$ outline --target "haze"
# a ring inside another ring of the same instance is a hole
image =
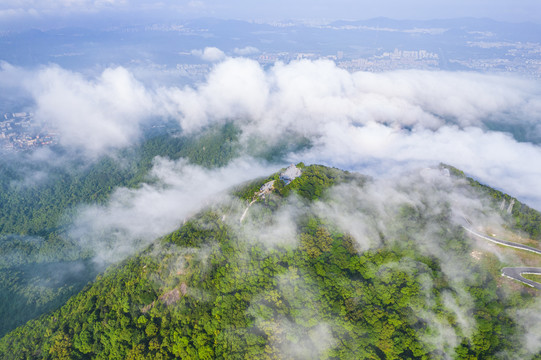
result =
[[[154,257],[170,250],[176,275],[184,276],[183,254],[193,253],[204,262],[216,248],[216,238],[202,234],[202,245],[168,246],[161,240],[191,219],[208,226],[202,213],[211,208],[217,223],[248,249],[254,242],[269,250],[291,247],[312,247],[319,235],[330,251],[331,233],[340,232],[348,256],[408,245],[410,255],[381,264],[379,272],[421,273],[421,302],[411,310],[430,326],[416,334],[422,343],[447,355],[482,328],[469,284],[480,282],[477,253],[486,255],[499,287],[485,297],[522,325],[523,338],[508,340],[523,347],[521,355],[539,352],[539,300],[514,310],[511,280],[501,278],[494,264],[517,266],[516,256],[484,243],[480,245],[463,234],[464,220],[500,235],[521,228],[534,239],[539,233],[539,216],[527,206],[513,208],[517,200],[541,211],[541,2],[534,0],[425,1],[329,1],[107,0],[5,0],[0,2],[0,211],[0,293],[6,301],[0,309],[6,325],[0,327],[1,335],[60,306],[105,268],[153,247]],[[339,318],[316,324],[295,341],[313,317],[279,316],[270,322],[281,340],[271,344],[278,353],[299,358],[317,358],[342,341],[334,330]],[[292,266],[273,279],[285,299],[303,304],[326,301]],[[291,190],[271,175],[293,162],[306,171],[306,189]],[[272,297],[251,299],[245,310],[262,330],[268,325],[260,305]],[[494,192],[488,200],[453,169],[517,199]],[[140,319],[165,297],[161,287],[137,314]],[[228,262],[241,264],[259,252],[241,250]],[[193,297],[183,279],[173,294]],[[312,218],[321,220],[320,230],[304,233]],[[365,307],[356,292],[348,290],[353,305]],[[355,283],[363,288],[372,281],[342,281],[345,288]],[[158,333],[154,324],[144,330],[149,337]],[[448,315],[435,311],[440,305],[448,309]],[[329,223],[329,236],[318,232]],[[510,347],[500,353],[503,359],[509,357]],[[264,192],[254,179],[270,187]],[[26,271],[29,285],[20,285]],[[160,270],[148,278],[166,276]]]
[[[228,19],[271,21],[294,20],[303,20],[311,22],[318,22],[342,19],[353,20],[367,19],[377,17],[388,17],[396,19],[422,20],[466,17],[489,18],[502,21],[523,22],[541,22],[541,5],[536,0],[524,0],[519,2],[506,0],[491,1],[487,0],[472,1],[435,1],[417,0],[408,2],[388,0],[378,2],[345,0],[331,1],[268,1],[255,3],[244,0],[225,1],[191,0],[177,1],[169,0],[157,2],[145,0],[99,0],[59,1],[7,0],[0,3],[0,17],[3,29],[8,30],[13,27],[52,27],[81,25],[81,21],[87,25],[108,23],[113,26],[115,22],[128,23],[148,20],[159,21],[203,17],[212,17]]]

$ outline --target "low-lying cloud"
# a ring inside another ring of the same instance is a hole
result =
[[[60,142],[64,146],[81,151],[86,155],[94,157],[115,149],[121,148],[134,143],[141,134],[140,125],[154,114],[152,95],[129,71],[122,67],[108,68],[93,78],[86,77],[81,74],[65,70],[57,66],[51,66],[32,71],[16,68],[4,63],[0,65],[0,74],[6,75],[0,87],[10,89],[15,88],[27,94],[32,100],[31,110],[35,116],[36,122],[44,124],[51,130],[58,133]]]
[[[276,212],[259,210],[255,206],[249,209],[254,212],[253,223],[248,215],[239,229],[236,220],[231,229],[247,241],[258,241],[268,246],[287,247],[295,244],[295,238],[299,238],[299,219],[314,215],[338,233],[352,235],[359,253],[384,247],[404,246],[437,261],[447,285],[442,293],[441,304],[437,304],[434,297],[436,285],[432,270],[425,264],[406,256],[397,261],[385,262],[374,269],[378,278],[385,278],[389,273],[403,272],[417,278],[420,284],[420,299],[411,303],[411,307],[417,317],[427,324],[426,329],[416,329],[419,339],[429,349],[441,352],[444,358],[452,358],[455,348],[463,338],[471,338],[478,329],[477,321],[471,315],[475,307],[473,299],[468,291],[468,286],[476,281],[472,270],[476,264],[469,254],[471,248],[462,234],[460,226],[466,216],[472,223],[472,228],[502,221],[476,192],[468,186],[466,181],[449,176],[448,172],[438,169],[423,169],[390,179],[367,180],[361,187],[356,181],[335,186],[320,200],[313,202],[300,201],[293,196],[284,201]],[[302,334],[299,326],[293,326],[279,318],[258,318],[259,303],[255,300],[249,313],[255,316],[257,326],[274,334],[291,334],[304,339],[294,344],[282,341],[283,346],[273,348],[303,358],[313,358],[334,346],[335,341],[327,325],[320,329],[322,336],[315,336],[322,349],[317,349],[306,333]],[[303,304],[303,308],[294,312],[293,318],[296,324],[303,324],[305,332],[317,311],[317,306],[309,302],[320,298],[315,284],[308,284],[290,268],[290,272],[279,276],[278,281],[280,295],[291,304]],[[451,322],[442,312],[453,315],[456,319]],[[331,327],[336,318],[326,318]],[[238,219],[243,209],[237,209],[237,214],[233,218]],[[271,336],[271,345],[275,339]]]
[[[241,143],[245,145],[256,137],[271,145],[291,136],[307,137],[312,146],[286,155],[290,160],[325,164],[390,178],[405,171],[445,162],[462,169],[481,180],[541,207],[541,147],[536,143],[519,141],[510,134],[490,129],[487,124],[534,126],[541,113],[541,88],[537,82],[503,76],[448,72],[402,71],[383,73],[348,73],[329,61],[298,61],[265,69],[256,62],[245,58],[227,58],[217,49],[205,49],[198,55],[217,62],[204,82],[190,86],[146,86],[123,67],[108,69],[94,78],[52,67],[29,71],[3,66],[1,70],[7,74],[23,73],[26,91],[34,98],[36,119],[53,124],[60,131],[62,143],[91,155],[99,155],[130,144],[141,135],[142,124],[153,115],[177,119],[185,134],[195,133],[207,126],[233,121],[242,129]],[[440,349],[451,349],[464,336],[469,337],[478,325],[467,317],[473,305],[465,290],[470,274],[464,271],[471,259],[446,252],[442,233],[454,236],[448,222],[437,223],[436,218],[449,215],[461,220],[465,215],[476,224],[485,224],[483,203],[474,194],[458,191],[456,181],[435,170],[426,170],[411,176],[400,175],[393,180],[373,182],[361,188],[344,185],[334,189],[329,203],[317,203],[308,210],[326,219],[356,239],[359,250],[377,248],[387,241],[399,241],[404,230],[398,226],[401,206],[409,205],[428,221],[406,240],[415,242],[421,252],[440,260],[441,268],[449,283],[449,292],[444,294],[445,307],[457,317],[458,326],[452,327],[427,308],[420,316],[438,330],[421,340]],[[185,219],[222,197],[226,190],[238,183],[274,172],[277,168],[262,165],[255,160],[241,157],[222,168],[210,170],[179,160],[156,158],[148,181],[137,188],[117,188],[106,205],[92,205],[81,208],[69,235],[85,249],[93,251],[97,261],[108,264],[124,258],[143,248],[157,238],[177,229]],[[299,205],[293,200],[269,223],[246,220],[238,234],[270,246],[286,246],[297,242],[297,230],[294,215]],[[312,351],[313,356],[323,353],[334,344],[328,326],[322,325],[303,335],[299,349]],[[278,318],[275,328],[297,334],[300,330]],[[230,221],[238,225],[243,208],[237,202]],[[433,285],[429,278],[423,284],[429,306]],[[255,205],[249,210],[262,217],[264,210]],[[528,340],[534,351],[536,337],[532,334]],[[276,346],[277,353],[292,350]]]
[[[226,56],[224,52],[219,49],[215,47],[207,47],[202,50],[196,49],[197,50],[192,50],[191,54],[200,58],[205,61],[211,62],[215,62],[223,60]]]
[[[39,72],[36,83],[28,85],[36,101],[36,117],[41,120],[59,129],[62,141],[67,146],[82,146],[85,150],[95,153],[101,153],[112,147],[123,147],[132,143],[139,135],[138,123],[144,118],[151,115],[152,102],[145,89],[128,71],[122,68],[107,68],[98,78],[88,81],[80,75],[55,67],[50,67]]]
[[[267,69],[251,59],[226,57],[220,49],[207,48],[196,53],[215,62],[205,81],[189,86],[145,85],[123,67],[111,68],[92,78],[64,70],[55,66],[29,71],[3,64],[0,70],[5,79],[0,85],[16,87],[13,74],[24,74],[24,87],[33,99],[36,119],[52,123],[61,135],[61,144],[78,148],[91,155],[100,155],[112,149],[128,145],[142,134],[141,126],[151,117],[177,119],[185,133],[196,132],[212,124],[236,121],[243,131],[242,141],[257,138],[270,145],[299,136],[309,140],[313,146],[305,151],[288,154],[289,160],[330,165],[380,176],[392,175],[413,168],[444,162],[454,165],[483,182],[516,196],[537,208],[541,208],[541,146],[541,125],[537,122],[541,115],[541,87],[539,82],[510,76],[460,72],[410,70],[379,73],[357,72],[351,73],[339,68],[331,61],[294,61],[288,64],[278,63]],[[505,132],[519,128],[528,130],[526,140]]]
[[[541,135],[537,120],[541,114],[540,86],[538,82],[508,76],[434,71],[399,71],[383,73],[349,72],[340,69],[331,61],[298,61],[288,64],[278,63],[268,70],[264,70],[256,61],[240,58],[229,58],[215,66],[205,82],[192,87],[162,89],[161,95],[167,99],[165,109],[178,119],[185,130],[192,131],[211,123],[235,119],[242,125],[245,137],[258,136],[269,142],[278,141],[286,135],[295,134],[309,138],[314,146],[303,153],[290,154],[290,159],[319,163],[363,171],[375,175],[384,175],[440,162],[448,162],[485,182],[527,200],[536,207],[541,208],[541,186],[538,181],[541,171],[541,149],[537,143],[520,142],[511,135],[495,130],[500,127],[525,126]]]
[[[190,216],[202,209],[222,199],[225,191],[235,184],[268,174],[271,170],[252,159],[240,159],[223,168],[212,170],[189,164],[183,159],[175,161],[157,157],[150,175],[153,181],[135,189],[120,188],[115,191],[106,205],[93,205],[82,208],[74,222],[70,236],[80,243],[81,247],[94,253],[96,261],[106,263],[120,260],[147,246],[150,242],[175,230]]]

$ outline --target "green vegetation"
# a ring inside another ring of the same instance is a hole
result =
[[[226,164],[235,156],[238,131],[233,125],[227,124],[220,128],[213,128],[199,136],[191,137],[183,137],[165,134],[150,138],[135,148],[124,150],[112,157],[107,156],[88,166],[76,165],[81,159],[71,160],[63,167],[53,167],[28,161],[21,166],[20,161],[14,162],[4,161],[0,162],[0,225],[0,234],[14,234],[46,237],[58,231],[70,219],[64,219],[67,211],[82,203],[104,202],[115,189],[122,186],[136,187],[144,181],[148,181],[147,175],[156,156],[167,157],[171,159],[186,158],[192,163],[208,167],[222,166]],[[42,174],[46,179],[31,181],[26,178],[35,173]]]
[[[467,176],[461,171],[451,166],[442,164],[441,166],[448,169],[453,176],[467,180],[470,186],[477,189],[482,193],[488,195],[493,201],[492,206],[493,204],[494,209],[499,210],[502,203],[506,206],[501,211],[502,216],[507,217],[513,222],[512,229],[524,231],[534,240],[541,240],[541,213],[527,206],[511,196],[481,183]],[[511,202],[515,202],[509,217],[506,212],[506,211]]]
[[[244,232],[237,218],[228,220],[221,211],[228,208],[228,203],[203,212],[138,255],[108,270],[59,309],[16,329],[0,340],[0,353],[4,359],[174,359],[269,359],[292,358],[369,359],[443,359],[449,356],[462,359],[492,358],[505,352],[521,359],[526,354],[515,337],[520,336],[520,328],[506,310],[526,303],[531,299],[527,292],[507,293],[482,263],[471,261],[469,244],[461,228],[449,223],[450,207],[442,206],[429,214],[410,204],[401,205],[388,219],[379,219],[393,227],[392,238],[384,238],[382,247],[360,252],[356,239],[332,222],[313,213],[310,206],[314,200],[326,202],[328,187],[344,182],[362,186],[366,180],[336,169],[301,165],[304,174],[288,185],[280,184],[277,174],[237,190],[236,195],[250,201],[261,184],[273,179],[279,181],[273,193],[259,200],[265,219],[254,215],[252,221],[279,226],[278,212],[294,192],[300,197],[295,206],[295,241],[277,245],[266,244],[256,233]],[[433,243],[443,250],[447,259],[460,259],[464,271],[474,275],[459,280],[448,278],[442,268],[441,259],[426,251],[418,239],[419,234],[436,234]],[[455,309],[462,305],[468,310],[465,314]],[[464,324],[469,319],[476,324],[470,328]]]
[[[367,177],[334,168],[331,168],[320,165],[314,165],[306,166],[302,163],[295,165],[302,170],[302,176],[293,180],[287,187],[280,177],[281,171],[267,178],[259,179],[247,184],[243,184],[233,191],[233,194],[244,200],[250,200],[254,197],[254,193],[258,192],[261,186],[267,182],[274,180],[274,185],[276,193],[282,197],[286,197],[292,192],[308,200],[314,200],[319,198],[323,195],[325,190],[334,185],[345,182],[354,182],[360,185],[366,181]]]
[[[305,166],[301,163],[297,165],[302,171],[302,176],[295,179],[287,186],[279,178],[279,173],[274,176],[276,189],[279,194],[283,196],[288,196],[290,192],[294,192],[305,199],[314,200],[321,198],[325,190],[334,185],[340,183],[347,181],[355,181],[361,184],[365,181],[366,177],[360,175],[347,172],[335,168],[331,168],[319,165]]]
[[[65,277],[63,282],[52,280],[55,275],[43,270],[67,265],[92,256],[88,251],[84,252],[64,234],[77,207],[84,204],[104,203],[117,187],[137,187],[143,182],[153,181],[147,177],[155,157],[160,156],[172,159],[186,158],[192,163],[208,167],[225,166],[236,154],[239,131],[231,123],[220,127],[212,128],[197,136],[184,137],[162,132],[153,135],[134,148],[126,149],[84,165],[80,164],[81,159],[68,159],[66,154],[60,154],[59,158],[65,158],[65,165],[38,163],[22,155],[14,160],[0,159],[0,261],[0,336],[17,326],[41,314],[57,308],[79,291],[98,273],[91,263],[85,263],[86,269],[81,271],[85,276]],[[43,175],[36,178],[35,174]]]
[[[530,280],[541,283],[541,275],[539,274],[523,274],[522,276],[527,279]]]

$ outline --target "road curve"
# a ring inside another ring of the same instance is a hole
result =
[[[523,277],[522,274],[537,274],[541,275],[541,268],[525,267],[507,267],[502,269],[502,275],[512,279],[523,283],[527,285],[535,288],[541,291],[541,283],[530,280]],[[475,236],[492,242],[501,245],[519,249],[536,253],[541,255],[541,250],[539,249],[516,243],[504,240],[499,239],[481,234],[465,226],[462,226],[466,231]]]
[[[541,255],[541,250],[536,248],[531,247],[517,243],[499,239],[481,234],[473,230],[463,226],[464,229],[474,235],[481,238],[501,245],[511,247],[528,251],[536,253]]]
[[[541,284],[523,277],[522,274],[537,274],[541,275],[541,268],[519,267],[508,267],[502,269],[502,275],[521,282],[527,285],[535,288],[541,290]]]

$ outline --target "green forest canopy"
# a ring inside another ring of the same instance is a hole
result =
[[[434,214],[426,214],[409,205],[398,210],[392,220],[398,228],[399,239],[389,239],[379,248],[360,252],[353,237],[309,210],[312,201],[325,201],[325,189],[345,181],[361,188],[369,179],[322,166],[300,164],[304,174],[288,185],[281,183],[276,174],[235,191],[236,196],[248,202],[263,183],[275,179],[276,185],[273,194],[258,201],[259,211],[253,211],[251,220],[272,224],[292,193],[300,195],[299,215],[295,219],[297,235],[295,243],[269,246],[239,232],[240,224],[224,220],[224,206],[206,210],[141,253],[106,271],[58,310],[34,320],[8,334],[0,340],[0,353],[5,358],[87,359],[94,358],[123,359],[158,359],[179,358],[202,359],[228,358],[239,359],[307,358],[380,359],[432,359],[452,357],[463,359],[490,358],[506,353],[521,358],[528,355],[518,339],[523,330],[507,310],[527,305],[533,297],[528,291],[506,291],[498,282],[499,275],[491,270],[499,266],[497,257],[487,256],[480,262],[472,261],[468,255],[471,246],[460,227],[447,222],[449,208],[443,207]],[[417,247],[416,236],[436,224],[440,230],[438,244],[451,256],[462,257],[466,271],[475,274],[459,285],[471,300],[468,316],[477,324],[471,329],[467,328],[449,303],[461,304],[464,294],[460,294],[442,270],[438,258],[426,254]]]

